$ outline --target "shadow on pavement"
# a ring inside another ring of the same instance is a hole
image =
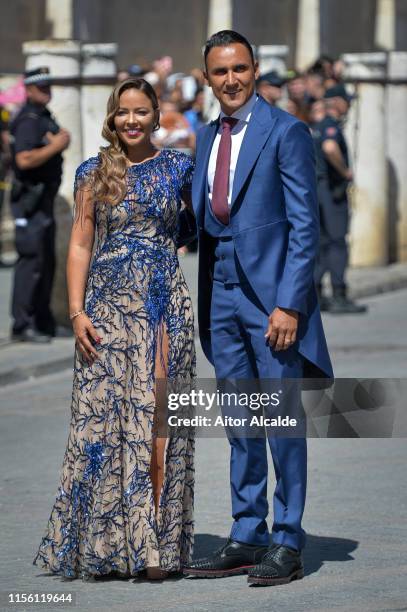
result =
[[[350,561],[355,559],[350,553],[357,549],[359,542],[355,540],[341,538],[317,536],[308,534],[306,546],[303,553],[305,570],[305,575],[311,574],[319,570],[325,562],[334,561],[332,562]]]

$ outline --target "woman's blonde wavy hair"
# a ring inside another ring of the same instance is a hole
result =
[[[107,114],[103,124],[102,137],[111,144],[100,148],[99,156],[100,162],[93,172],[93,188],[95,201],[105,202],[114,205],[120,203],[125,197],[127,188],[125,178],[127,168],[125,144],[120,140],[114,126],[114,119],[120,106],[120,97],[123,92],[129,89],[137,89],[146,95],[150,100],[156,115],[154,130],[159,128],[159,106],[156,94],[152,86],[145,80],[141,78],[129,78],[117,84],[114,88],[107,102]]]

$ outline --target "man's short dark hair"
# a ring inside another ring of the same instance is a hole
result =
[[[209,53],[212,48],[217,47],[227,46],[233,44],[239,43],[245,46],[248,50],[253,63],[254,65],[254,57],[253,48],[245,37],[237,32],[232,30],[222,30],[212,35],[207,41],[205,45],[204,52],[204,56],[205,66],[207,61],[207,57]]]

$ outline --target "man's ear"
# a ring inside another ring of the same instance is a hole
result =
[[[259,65],[258,61],[255,61],[254,63],[255,79],[257,80],[259,78],[260,74]]]
[[[207,84],[209,84],[208,80],[208,76],[206,71],[204,69],[202,72],[205,80]]]

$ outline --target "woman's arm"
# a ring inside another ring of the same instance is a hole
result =
[[[79,208],[79,214],[75,215],[68,251],[67,264],[67,280],[70,316],[84,309],[85,293],[95,234],[95,223],[94,204],[91,189],[80,189],[76,197]],[[88,316],[84,313],[74,317],[72,322],[75,335],[79,348],[86,359],[90,363],[99,355],[91,343],[90,338],[97,343],[101,341]]]
[[[68,251],[67,264],[67,279],[69,302],[69,312],[71,314],[84,308],[84,299],[89,267],[93,248],[95,232],[94,205],[91,195],[91,190],[82,190],[78,191],[76,198],[80,208],[79,214],[75,215],[75,219],[72,228]]]

